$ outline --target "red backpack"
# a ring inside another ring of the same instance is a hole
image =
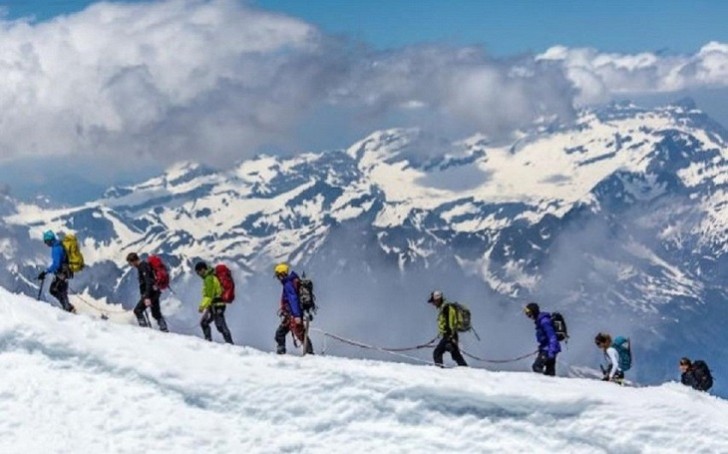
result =
[[[214,272],[220,283],[222,288],[222,293],[220,297],[220,302],[232,303],[235,298],[235,286],[230,269],[224,264],[219,264],[215,266]]]
[[[147,259],[147,263],[149,263],[152,268],[155,279],[155,285],[160,291],[169,288],[169,274],[166,266],[159,256],[155,255],[149,255]]]

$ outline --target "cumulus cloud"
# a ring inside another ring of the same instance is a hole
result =
[[[365,44],[328,36],[312,25],[292,17],[267,12],[238,0],[164,0],[139,3],[98,3],[78,13],[38,23],[20,20],[0,22],[0,160],[45,155],[87,157],[121,166],[152,161],[164,164],[182,159],[193,159],[216,165],[225,165],[266,148],[300,149],[304,138],[310,141],[312,135],[341,137],[344,128],[363,134],[377,128],[420,125],[443,129],[441,135],[481,132],[497,138],[544,118],[570,118],[576,104],[604,100],[616,93],[677,89],[693,84],[725,84],[727,45],[709,44],[693,57],[664,57],[651,54],[629,55],[602,54],[590,49],[553,48],[542,55],[507,60],[490,58],[481,48],[456,48],[440,46],[416,46],[384,52],[371,50]]]
[[[728,44],[713,42],[704,45],[695,55],[660,55],[653,53],[627,54],[603,53],[591,48],[579,48],[571,49],[561,46],[556,46],[537,56],[536,61],[560,62],[579,93],[576,99],[577,104],[591,104],[606,101],[616,94],[632,94],[665,93],[698,88],[720,88],[728,86]]]
[[[136,156],[153,156],[164,161],[193,158],[219,164],[241,158],[263,144],[296,142],[297,128],[323,107],[342,110],[354,122],[372,122],[391,114],[439,116],[473,129],[495,134],[519,127],[543,115],[570,115],[571,107],[570,85],[557,64],[524,60],[516,62],[492,61],[479,49],[410,48],[388,53],[375,52],[361,44],[325,36],[316,28],[297,19],[263,11],[236,0],[169,0],[145,3],[98,3],[79,13],[39,23],[20,21],[0,23],[0,123],[0,146],[4,158],[33,155],[67,154],[123,157],[125,162]]]

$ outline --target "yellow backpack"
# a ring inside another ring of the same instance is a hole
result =
[[[74,273],[81,271],[85,265],[83,256],[79,248],[77,238],[72,232],[64,236],[62,240],[62,245],[65,250],[70,270]]]

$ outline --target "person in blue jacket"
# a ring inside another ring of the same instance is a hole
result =
[[[534,320],[536,331],[536,339],[538,343],[538,355],[532,366],[533,371],[539,373],[549,376],[555,376],[556,355],[561,351],[560,344],[557,337],[550,314],[546,312],[541,312],[537,303],[531,302],[525,307],[524,312],[528,317]]]
[[[76,313],[76,309],[70,304],[68,296],[68,279],[73,276],[69,268],[67,255],[60,240],[56,236],[54,232],[48,230],[43,233],[43,240],[45,244],[51,248],[52,264],[38,275],[38,280],[44,280],[47,274],[53,274],[54,278],[50,286],[50,292],[59,302],[65,311]]]
[[[281,322],[275,333],[275,338],[277,345],[277,354],[286,354],[286,337],[289,332],[293,332],[294,336],[303,344],[305,341],[305,350],[307,354],[313,354],[313,348],[310,339],[306,336],[304,323],[303,319],[304,315],[301,306],[298,295],[300,280],[297,274],[285,263],[281,263],[275,266],[274,272],[276,277],[282,284],[282,293],[280,303],[279,315],[281,318]]]

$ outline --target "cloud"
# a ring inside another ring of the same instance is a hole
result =
[[[40,23],[17,21],[0,23],[0,110],[2,159],[44,155],[103,156],[122,166],[151,156],[164,162],[193,158],[220,165],[247,156],[263,144],[295,145],[302,126],[323,109],[335,109],[349,122],[382,128],[384,120],[427,118],[434,124],[447,122],[497,135],[524,125],[544,115],[571,115],[571,87],[560,68],[548,62],[490,60],[482,50],[416,47],[390,52],[375,52],[360,43],[327,36],[313,26],[291,17],[266,12],[235,0],[172,0],[146,3],[98,3],[81,12]]]
[[[570,49],[562,46],[556,46],[535,57],[537,61],[558,62],[562,64],[570,79],[579,91],[576,104],[593,104],[611,99],[614,95],[627,94],[667,93],[699,88],[719,88],[728,86],[728,44],[712,42],[705,45],[695,55],[660,55],[653,53],[628,54],[602,53],[595,49],[587,48]]]
[[[38,23],[23,21],[0,22],[0,159],[8,160],[51,155],[104,163],[108,168],[99,175],[157,163],[162,165],[188,158],[221,167],[265,149],[297,150],[325,145],[345,146],[374,129],[396,126],[423,126],[434,134],[458,138],[478,131],[499,139],[540,119],[570,119],[575,105],[605,100],[617,93],[680,89],[691,84],[718,85],[725,83],[727,45],[711,43],[694,56],[666,57],[650,54],[628,55],[602,54],[594,50],[556,47],[539,56],[495,60],[478,47],[415,46],[383,52],[344,38],[328,36],[312,25],[298,19],[261,10],[239,0],[168,0],[144,3],[97,3],[78,13]]]

